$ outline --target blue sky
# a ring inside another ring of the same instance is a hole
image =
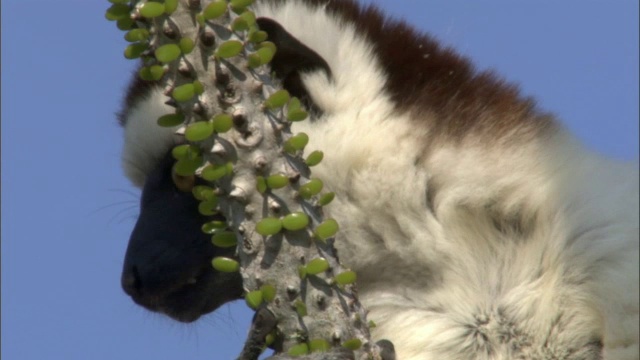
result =
[[[183,325],[147,312],[133,304],[120,290],[119,279],[124,251],[137,211],[137,193],[121,175],[119,157],[122,137],[114,116],[133,65],[121,56],[124,43],[120,33],[102,17],[108,1],[86,0],[7,0],[2,2],[2,175],[2,289],[2,358],[7,360],[78,359],[234,359],[243,342],[250,314],[242,303],[227,306],[194,325]],[[469,1],[379,0],[380,6],[472,57],[479,68],[492,68],[521,86],[525,94],[536,97],[541,107],[557,114],[566,126],[593,149],[619,159],[638,161],[638,0],[494,0]]]

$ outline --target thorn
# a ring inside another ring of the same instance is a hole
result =
[[[292,183],[293,184],[298,182],[301,176],[299,172],[294,172],[296,173],[292,173],[288,176],[290,183]]]
[[[232,116],[233,122],[235,127],[239,129],[246,127],[247,121],[246,117],[242,111],[236,111]]]
[[[332,340],[336,342],[339,342],[341,339],[342,335],[340,331],[341,330],[335,330],[332,334]]]
[[[223,157],[227,155],[227,153],[226,149],[221,143],[217,142],[216,142],[211,149],[211,153],[218,156],[222,156]]]
[[[183,61],[181,61],[179,67],[178,66],[178,71],[182,76],[190,78],[192,77],[191,70],[187,64]]]
[[[326,300],[325,296],[321,294],[317,294],[315,298],[316,304],[319,308],[324,308],[326,304]]]
[[[168,100],[163,103],[171,107],[176,108],[178,107],[177,101],[174,99],[172,98]]]
[[[174,28],[169,25],[170,24],[165,24],[165,25],[163,28],[163,33],[166,37],[170,39],[174,39],[177,37],[177,33]]]
[[[242,202],[246,201],[247,195],[243,188],[237,187],[236,187],[229,193],[229,197]]]
[[[203,117],[205,117],[206,113],[206,111],[203,105],[199,102],[198,102],[194,104],[192,109],[193,113],[194,113]]]
[[[298,291],[297,287],[296,287],[292,285],[288,285],[286,289],[286,293],[287,292],[289,296],[293,297],[297,295]]]
[[[182,126],[177,129],[176,128],[175,134],[177,135],[184,136],[186,130],[186,126],[182,125],[184,126]]]
[[[245,214],[247,218],[251,218],[252,216],[255,212],[255,207],[252,205],[247,205],[244,210]]]
[[[215,35],[210,31],[205,31],[200,34],[200,40],[203,45],[209,47],[214,46],[216,41],[215,40]]]
[[[259,156],[255,158],[253,162],[254,169],[257,171],[261,171],[266,167],[267,163],[267,161],[265,157],[263,156]]]
[[[215,77],[215,81],[219,86],[223,87],[227,87],[229,84],[231,80],[229,73],[225,70],[220,67],[216,67]]]
[[[269,208],[272,212],[277,213],[279,213],[281,209],[281,205],[278,202],[271,198],[269,198]]]

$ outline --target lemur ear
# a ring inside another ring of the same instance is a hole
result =
[[[276,53],[271,63],[272,70],[283,82],[283,87],[288,90],[291,95],[299,98],[309,111],[320,114],[321,110],[313,102],[302,82],[301,77],[301,73],[321,70],[326,72],[327,77],[331,78],[331,72],[328,64],[321,56],[312,50],[290,34],[278,23],[273,20],[266,18],[258,18],[257,22],[261,30],[265,31],[268,35],[268,40],[272,42],[276,45],[277,49]]]

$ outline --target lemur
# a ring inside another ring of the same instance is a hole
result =
[[[310,135],[310,148],[324,150],[324,161],[313,170],[337,196],[326,211],[342,223],[335,243],[342,262],[357,272],[360,298],[377,326],[372,330],[374,338],[392,340],[399,360],[527,359],[628,360],[639,359],[639,294],[638,167],[606,159],[585,149],[557,120],[492,73],[475,71],[469,61],[401,21],[386,17],[374,6],[363,7],[353,0],[258,0],[254,7],[260,26],[279,49],[270,66],[287,91],[303,100],[313,118],[293,127]],[[156,118],[172,111],[158,85],[133,77],[119,118],[124,131],[123,165],[127,177],[142,190],[140,213],[128,245],[122,277],[123,288],[138,305],[188,323],[243,295],[240,275],[215,272],[209,262],[214,255],[234,256],[233,251],[215,248],[199,228],[205,220],[191,194],[179,191],[172,182],[170,149],[183,139],[156,125]]]

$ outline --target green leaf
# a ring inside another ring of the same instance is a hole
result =
[[[296,97],[291,97],[291,98],[287,105],[287,110],[289,111],[298,110],[302,109],[302,105],[300,100]]]
[[[241,18],[247,23],[248,27],[252,27],[256,25],[256,18],[255,14],[251,11],[244,11],[243,13],[239,15],[239,18]]]
[[[127,18],[122,18],[117,20],[117,28],[120,30],[125,31],[133,29],[136,25],[134,20],[129,17],[125,17]]]
[[[288,101],[290,97],[288,91],[284,89],[282,89],[275,92],[266,99],[264,103],[264,106],[269,109],[272,110],[283,107]]]
[[[193,83],[194,88],[194,92],[198,95],[200,95],[204,93],[204,86],[199,80],[195,80]]]
[[[326,271],[329,267],[329,264],[327,260],[323,258],[316,258],[307,263],[306,268],[306,273],[310,275],[316,275]]]
[[[334,279],[337,284],[342,285],[346,285],[354,283],[357,279],[357,274],[353,271],[349,270],[340,273],[334,276]]]
[[[185,116],[184,118],[184,114],[180,113],[175,113],[173,114],[169,114],[161,116],[157,121],[158,125],[164,127],[172,127],[180,125],[184,122]]]
[[[296,309],[297,314],[301,317],[307,316],[307,309],[306,305],[303,301],[298,299],[295,303],[294,305]]]
[[[211,239],[212,243],[217,247],[226,248],[233,247],[237,245],[237,238],[234,232],[230,231],[220,231],[213,235]]]
[[[187,54],[191,53],[195,46],[195,44],[193,40],[189,38],[181,38],[178,45],[180,49],[183,54]]]
[[[288,153],[293,154],[298,151],[302,151],[308,143],[309,139],[308,134],[301,132],[289,138],[283,145],[284,150]]]
[[[173,158],[177,160],[186,159],[193,159],[200,158],[200,150],[197,146],[189,144],[184,144],[176,146],[172,149],[172,154]]]
[[[202,162],[202,157],[198,156],[194,158],[183,158],[177,161],[174,165],[174,170],[177,175],[184,176],[189,176],[195,174],[196,170],[201,166]]]
[[[287,186],[289,183],[289,179],[286,175],[282,174],[276,174],[269,176],[266,180],[267,186],[272,189],[278,189]]]
[[[203,168],[201,175],[202,178],[208,181],[216,181],[229,174],[228,169],[226,164],[221,165],[213,164],[209,164]]]
[[[247,55],[247,66],[252,69],[254,69],[262,65],[262,63],[260,58],[256,53],[252,53]]]
[[[268,34],[264,31],[257,30],[252,32],[248,35],[248,40],[253,43],[259,43],[264,41],[268,38]]]
[[[250,308],[255,310],[262,304],[263,300],[263,296],[262,291],[258,290],[253,290],[255,291],[248,292],[245,296],[245,300],[247,304]]]
[[[304,162],[308,165],[306,166],[312,167],[317,165],[322,161],[323,157],[323,152],[318,150],[317,150],[310,153]]]
[[[306,228],[309,223],[309,217],[305,213],[301,212],[294,212],[287,215],[282,219],[282,226],[286,229],[290,231],[295,231],[300,230]]]
[[[327,219],[322,223],[315,228],[314,233],[316,237],[323,241],[335,235],[339,229],[338,223],[333,219]]]
[[[355,351],[361,348],[362,344],[361,340],[357,338],[352,338],[354,339],[346,340],[346,341],[342,343],[342,347]]]
[[[232,117],[228,114],[219,114],[215,116],[212,120],[214,125],[214,128],[217,133],[224,133],[230,130],[233,126],[233,121]]]
[[[142,80],[148,81],[152,81],[154,80],[149,67],[143,67],[139,70],[138,75]]]
[[[305,279],[307,274],[306,273],[306,267],[301,265],[299,266],[298,267],[298,272],[299,278],[304,280]]]
[[[156,2],[146,2],[140,9],[140,15],[141,15],[146,18],[154,18],[163,15],[165,12],[165,8],[164,4]]]
[[[266,236],[270,236],[279,233],[282,228],[282,222],[279,218],[267,217],[259,221],[256,225],[256,232],[261,235]]]
[[[309,342],[309,347],[311,352],[324,352],[329,351],[331,347],[329,342],[323,339],[314,339]]]
[[[266,180],[263,176],[258,176],[256,179],[256,188],[259,193],[264,194],[267,190],[268,188]]]
[[[260,289],[262,292],[263,296],[263,300],[266,302],[272,302],[276,295],[276,290],[275,286],[269,284],[265,284],[260,287]]]
[[[143,41],[148,39],[150,35],[149,31],[146,29],[141,28],[137,29],[133,29],[128,32],[124,35],[125,40],[129,42],[136,42]]]
[[[230,4],[233,6],[236,6],[247,7],[254,3],[254,0],[231,0]]]
[[[233,57],[237,55],[242,51],[243,47],[242,42],[235,40],[230,40],[221,44],[216,51],[215,56],[219,58],[223,58],[224,59]]]
[[[259,47],[260,49],[265,48],[271,49],[273,52],[274,53],[276,52],[277,48],[275,44],[275,43],[269,41],[265,41],[261,43],[260,42]]]
[[[209,20],[215,19],[224,15],[227,9],[227,5],[226,1],[215,1],[210,3],[203,11],[203,15],[204,19]]]
[[[206,25],[206,21],[204,15],[200,13],[201,14],[196,14],[195,19],[196,21],[200,27],[204,27]]]
[[[212,266],[217,270],[221,272],[225,272],[229,273],[232,272],[236,272],[240,269],[239,263],[235,260],[230,258],[224,257],[215,257],[212,261]]]
[[[172,61],[177,59],[182,54],[181,49],[178,45],[174,44],[166,44],[157,48],[154,52],[154,54],[157,60],[163,63],[168,63]]]
[[[212,135],[214,130],[212,122],[204,121],[201,121],[190,124],[186,129],[185,132],[185,138],[190,141],[195,142],[204,140],[208,138]]]
[[[260,59],[261,66],[270,63],[274,56],[275,56],[276,50],[270,47],[265,47],[257,50],[255,53]]]
[[[146,67],[142,67],[139,72],[139,75],[141,79],[148,81],[155,81],[160,80],[164,75],[164,71],[165,73],[164,67],[160,65],[151,65],[153,66]]]
[[[332,202],[335,197],[335,193],[334,192],[330,192],[321,196],[318,200],[318,205],[323,206],[325,206]]]
[[[130,59],[132,59],[139,58],[143,52],[147,50],[149,45],[145,43],[135,43],[126,47],[124,53],[125,58]]]
[[[192,195],[193,193],[195,199],[202,201],[207,200],[212,200],[216,198],[218,198],[217,197],[213,188],[205,185],[195,185],[192,190]],[[211,224],[215,222],[219,223],[223,223],[225,222],[213,221]]]
[[[320,179],[314,178],[305,184],[299,187],[298,191],[301,197],[305,199],[309,199],[314,196],[318,194],[322,191],[323,187],[323,183]]]
[[[211,221],[202,225],[201,229],[203,233],[210,235],[212,235],[226,228],[227,226],[226,222],[222,221]]]
[[[165,13],[167,14],[171,14],[177,9],[178,5],[178,0],[165,0]]]
[[[295,356],[293,357],[305,355],[309,353],[309,348],[307,344],[305,343],[302,343],[298,344],[291,346],[287,352],[288,356]]]
[[[108,8],[105,14],[105,18],[110,21],[122,20],[130,17],[130,11],[131,9],[128,4],[117,3],[113,5]]]
[[[191,83],[187,83],[189,84],[184,84],[177,87],[173,89],[172,94],[173,99],[174,99],[179,102],[185,102],[191,99],[195,96],[195,89],[193,84]]]
[[[266,346],[270,346],[275,342],[276,338],[275,330],[266,336],[265,340],[265,344]]]
[[[205,216],[211,216],[216,214],[217,212],[218,199],[214,197],[214,198],[202,201],[198,204],[198,209],[199,213]]]
[[[292,122],[302,121],[306,119],[308,117],[308,113],[305,110],[299,109],[295,110],[291,110],[287,112],[287,120],[291,121]]]
[[[240,32],[245,31],[249,29],[249,25],[245,19],[241,17],[237,17],[232,21],[231,25],[231,29],[236,32]]]
[[[231,0],[229,4],[233,7],[241,8],[239,7],[245,8],[251,5],[254,1],[255,0]]]

